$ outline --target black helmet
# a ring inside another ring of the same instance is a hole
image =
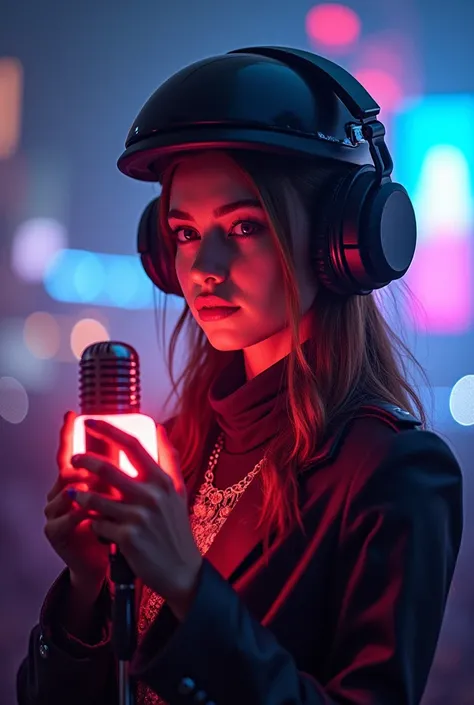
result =
[[[179,151],[207,148],[247,148],[275,152],[327,157],[358,165],[373,164],[367,144],[360,133],[360,125],[334,91],[334,87],[323,74],[315,80],[314,69],[302,63],[297,71],[288,60],[288,53],[285,49],[285,60],[276,52],[257,53],[254,49],[244,49],[202,60],[179,71],[161,85],[148,100],[133,123],[126,140],[126,149],[119,159],[118,167],[126,175],[144,181],[157,181],[168,156]],[[378,106],[358,83],[348,75],[365,95],[365,100],[378,110]],[[314,57],[306,51],[301,54]]]
[[[126,176],[145,181],[160,181],[169,159],[177,153],[206,149],[239,149],[333,159],[338,164],[355,165],[337,177],[314,232],[314,270],[322,284],[338,294],[366,294],[403,276],[411,263],[416,246],[416,218],[406,189],[391,180],[393,163],[384,139],[386,130],[377,117],[381,109],[360,83],[344,69],[325,58],[300,50],[278,47],[255,47],[242,49],[195,63],[172,76],[150,98],[141,110],[128,134],[125,150],[118,160],[118,167]],[[146,208],[140,222],[138,247],[145,270],[156,286],[166,293],[182,295],[173,260],[161,244],[157,214],[158,198]]]

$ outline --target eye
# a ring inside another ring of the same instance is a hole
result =
[[[193,229],[188,227],[179,226],[171,230],[175,240],[179,243],[185,243],[191,241],[187,236],[192,236],[193,232],[195,234],[197,233]],[[183,233],[183,237],[179,237],[179,233]]]
[[[264,226],[260,223],[255,221],[249,220],[238,220],[233,223],[231,227],[234,234],[238,236],[244,237],[248,237],[256,234],[262,230]],[[241,232],[235,232],[235,228],[240,229]]]
[[[248,238],[261,232],[265,226],[259,222],[251,220],[237,220],[232,223],[229,233],[229,235],[234,235],[243,238]],[[170,231],[178,244],[185,244],[197,239],[193,236],[200,236],[195,229],[184,226],[178,226]]]

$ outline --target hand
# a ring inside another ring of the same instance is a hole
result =
[[[46,521],[44,532],[53,549],[69,568],[72,582],[85,587],[95,588],[101,585],[106,576],[109,563],[108,554],[108,547],[100,543],[91,528],[91,521],[86,510],[77,505],[67,492],[68,489],[87,490],[94,486],[97,481],[95,476],[86,470],[78,471],[71,466],[73,428],[76,415],[72,412],[67,412],[60,433],[59,445],[56,458],[59,475],[47,496],[48,502],[44,510]]]
[[[111,499],[94,492],[77,493],[77,502],[85,510],[99,513],[92,521],[92,529],[96,534],[117,544],[137,577],[166,600],[178,616],[182,616],[193,597],[202,563],[202,557],[193,537],[188,514],[186,489],[180,466],[178,452],[171,444],[163,426],[158,425],[157,430],[160,466],[147,452],[136,438],[104,421],[87,421],[87,429],[94,435],[111,443],[124,452],[138,473],[137,478],[131,478],[104,457],[89,452],[72,458],[73,467],[87,469],[99,478],[117,489],[120,495],[120,499]]]

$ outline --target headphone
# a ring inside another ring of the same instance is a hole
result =
[[[328,198],[319,206],[312,244],[316,277],[323,286],[338,295],[366,295],[405,275],[412,261],[416,245],[416,219],[412,203],[405,188],[391,179],[393,164],[385,139],[385,126],[376,118],[381,109],[362,85],[343,68],[324,58],[305,51],[281,47],[255,47],[241,49],[191,65],[167,81],[147,102],[130,130],[125,150],[118,161],[118,168],[126,175],[145,181],[159,181],[159,160],[173,153],[212,146],[253,149],[285,154],[296,152],[307,157],[326,156],[340,164],[350,163],[354,166],[331,178],[327,185]],[[137,246],[145,271],[155,286],[165,293],[183,297],[170,248],[164,245],[158,218],[159,196],[147,206],[140,219]],[[267,115],[263,97],[257,108],[261,113],[248,116],[232,115],[211,124],[206,110],[235,111],[231,100],[221,100],[219,80],[226,91],[242,92],[246,79],[254,96],[255,88],[248,70],[245,78],[242,68],[255,65],[260,72],[272,70],[276,78],[272,79],[270,73],[265,74],[264,81],[278,83],[269,87],[274,91],[265,103],[280,100],[280,110]],[[173,98],[185,95],[188,99],[186,106],[178,102],[164,115]],[[213,88],[208,109],[206,101],[206,80]],[[193,89],[201,99],[202,107],[194,108]],[[229,80],[229,69],[239,76],[240,82]],[[294,81],[287,88],[279,81]],[[201,114],[193,121],[193,109]],[[327,133],[330,129],[340,133],[336,136]]]

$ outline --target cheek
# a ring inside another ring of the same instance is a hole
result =
[[[185,260],[179,255],[178,251],[175,258],[175,269],[178,280],[184,292],[186,291],[185,288],[188,277],[189,278],[186,274]]]
[[[239,253],[234,253],[227,265],[228,283],[222,282],[221,289],[225,289],[230,295],[241,301],[246,313],[258,317],[262,315],[270,317],[274,319],[281,316],[285,308],[285,296],[283,284],[283,274],[278,256],[273,249],[273,244],[269,238],[269,242],[244,243]],[[191,300],[199,286],[193,279],[191,272],[196,255],[189,250],[185,252],[178,250],[175,259],[176,274],[188,305],[192,304]]]
[[[192,297],[196,295],[196,289],[196,285],[193,281],[191,275],[191,270],[193,259],[182,255],[178,250],[175,260],[175,269],[177,278],[183,292],[186,302],[190,305]]]

